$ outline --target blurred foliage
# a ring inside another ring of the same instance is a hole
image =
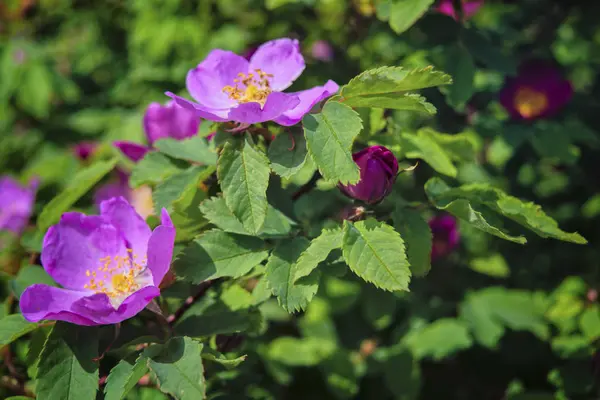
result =
[[[56,221],[45,206],[51,201],[61,207],[93,212],[92,194],[75,195],[69,186],[84,176],[90,185],[115,178],[93,162],[118,157],[122,169],[132,167],[110,144],[115,140],[143,141],[141,115],[151,101],[165,102],[165,90],[184,89],[185,75],[215,47],[242,53],[265,41],[283,36],[299,38],[308,68],[291,89],[303,89],[332,79],[342,85],[364,70],[386,65],[422,68],[433,65],[454,76],[454,85],[422,92],[437,110],[437,115],[394,110],[359,109],[365,128],[357,139],[362,143],[384,144],[402,158],[423,160],[413,173],[400,175],[392,194],[379,206],[378,215],[388,215],[394,205],[426,201],[422,186],[436,171],[454,179],[453,187],[471,183],[485,184],[540,205],[567,232],[577,231],[590,242],[586,247],[527,235],[527,246],[497,239],[467,224],[461,225],[461,246],[446,258],[434,261],[427,278],[413,278],[409,292],[381,292],[349,272],[336,248],[315,263],[327,263],[318,276],[306,274],[298,296],[313,298],[304,312],[286,313],[301,306],[277,303],[260,277],[292,266],[281,258],[252,269],[267,257],[263,246],[274,236],[290,232],[290,214],[309,238],[317,237],[349,202],[321,181],[314,190],[292,203],[288,196],[310,180],[315,168],[311,160],[269,185],[269,201],[280,210],[255,243],[249,243],[253,259],[244,251],[231,276],[242,277],[222,284],[188,310],[175,329],[188,336],[210,338],[205,345],[174,339],[152,350],[181,349],[183,370],[201,375],[201,358],[187,352],[201,349],[209,399],[592,399],[600,397],[600,309],[597,292],[600,288],[600,145],[600,23],[600,3],[539,0],[487,1],[470,20],[460,23],[434,10],[435,4],[426,0],[113,0],[101,2],[77,0],[3,0],[0,4],[0,170],[25,182],[35,175],[41,179],[34,214],[41,232],[32,224],[19,242],[1,252],[2,278],[0,318],[15,312],[22,289],[35,282],[53,282],[37,264],[43,230]],[[213,167],[182,170],[179,160],[170,157],[184,150],[166,142],[135,168],[130,185],[156,184],[154,203],[168,205],[179,228],[177,242],[188,241],[209,223],[229,232],[244,228],[211,218],[211,211],[224,204],[204,202],[201,217],[189,217],[202,200],[188,190],[214,172]],[[505,77],[515,74],[520,61],[533,57],[555,60],[576,89],[571,103],[555,118],[531,122],[512,121],[497,99]],[[0,348],[0,398],[32,394],[36,376],[52,366],[35,363],[48,334],[48,327],[21,326],[22,321],[2,320]],[[116,364],[133,375],[136,361],[125,361],[139,321],[126,321],[116,342],[96,367],[103,378]],[[126,399],[153,400],[169,398],[155,388],[155,375],[134,387]],[[173,310],[191,293],[190,285],[179,282],[164,291],[165,306]],[[91,160],[79,161],[70,149],[84,139],[101,143]],[[311,45],[321,39],[333,45],[334,57],[329,63],[311,56]],[[163,336],[149,312],[140,319],[151,327],[144,335]],[[203,264],[206,253],[186,253],[174,267],[185,268],[186,257]],[[109,326],[101,330],[100,348],[107,348],[115,332]],[[218,341],[244,335],[243,343],[232,350]],[[221,243],[218,230],[194,240]],[[195,282],[219,277],[198,270]],[[298,238],[286,245],[305,250],[304,239]],[[507,232],[521,232],[516,223],[506,220]]]

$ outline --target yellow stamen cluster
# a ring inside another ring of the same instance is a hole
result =
[[[83,288],[99,293],[103,293],[112,298],[128,295],[140,289],[140,285],[136,281],[135,277],[145,269],[146,257],[138,262],[137,255],[133,254],[132,249],[127,249],[128,255],[124,256],[115,255],[114,257],[108,256],[99,259],[100,265],[96,271],[90,270],[86,270],[85,275],[90,278],[89,283],[85,284]]]
[[[514,105],[518,113],[524,118],[533,118],[542,114],[546,109],[548,105],[548,97],[543,93],[527,87],[523,87],[518,90],[514,99]]]
[[[234,86],[224,86],[223,91],[231,98],[239,103],[258,102],[262,108],[265,104],[268,96],[272,91],[269,80],[274,76],[259,69],[255,69],[255,73],[239,73],[237,79],[234,79]]]

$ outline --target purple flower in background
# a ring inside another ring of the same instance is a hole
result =
[[[20,300],[21,313],[29,321],[36,322],[44,319],[65,321],[81,325],[93,325],[114,324],[134,316],[146,307],[151,300],[161,294],[158,287],[170,266],[174,245],[175,229],[166,210],[162,209],[161,224],[153,232],[125,199],[119,197],[102,202],[100,215],[88,216],[75,212],[64,213],[58,224],[51,227],[44,238],[41,258],[44,269],[62,288],[39,284],[30,285],[23,293]]]
[[[9,176],[2,176],[0,180],[0,231],[9,231],[18,235],[23,231],[32,213],[35,200],[35,194],[38,184],[38,180],[31,181],[28,186],[23,186]]]
[[[136,143],[124,141],[117,141],[113,144],[118,148],[129,158],[135,162],[139,161],[148,152],[155,141],[165,138],[171,138],[179,140],[191,137],[197,134],[200,123],[200,120],[193,111],[181,107],[171,101],[164,105],[157,103],[151,103],[146,110],[143,120],[143,127],[150,147]]]
[[[369,204],[377,203],[390,193],[397,176],[399,167],[397,160],[391,151],[383,146],[372,146],[353,154],[353,159],[360,168],[360,179],[358,183],[354,185],[341,185],[339,186],[343,193],[352,198],[357,199]]]
[[[311,53],[312,57],[320,61],[325,62],[330,62],[333,60],[334,54],[332,46],[328,42],[324,40],[318,40],[313,43],[311,49]]]
[[[97,142],[89,141],[83,141],[76,144],[72,148],[74,153],[77,158],[83,161],[87,160],[94,153],[98,146]]]
[[[432,241],[432,249],[431,256],[432,260],[436,260],[447,255],[459,245],[459,234],[456,220],[453,216],[446,214],[436,216],[429,221],[429,225],[431,229],[433,238]]]
[[[283,93],[302,72],[305,66],[297,40],[285,38],[263,43],[248,60],[231,52],[218,49],[212,50],[204,61],[187,73],[186,87],[196,103],[167,92],[178,104],[196,112],[199,117],[213,121],[221,122],[232,121],[244,124],[260,123],[272,120],[280,125],[289,126],[296,124],[319,102],[337,92],[338,85],[330,80],[324,85],[293,93]]]
[[[462,5],[463,21],[468,19],[475,15],[484,2],[484,0],[462,0]],[[458,11],[455,9],[453,0],[441,0],[436,9],[441,13],[449,16],[458,22]]]
[[[551,116],[555,114],[567,104],[573,95],[573,90],[570,82],[563,77],[559,69],[550,63],[539,60],[532,60],[522,64],[516,77],[511,77],[507,79],[504,86],[499,95],[501,103],[514,120],[532,120]]]
[[[13,54],[13,59],[16,65],[22,65],[26,60],[27,56],[26,52],[22,49],[18,48],[20,49],[16,49]]]
[[[102,202],[115,197],[123,197],[133,206],[135,210],[141,217],[145,219],[154,213],[151,188],[145,185],[135,189],[131,189],[129,185],[129,175],[120,169],[117,169],[117,180],[109,182],[99,187],[94,194],[94,203],[100,211]]]

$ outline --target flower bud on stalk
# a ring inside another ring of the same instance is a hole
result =
[[[379,202],[391,192],[393,186],[397,176],[399,168],[397,160],[391,151],[383,146],[372,146],[353,154],[353,159],[360,169],[360,179],[358,183],[354,185],[340,185],[340,190],[349,197],[362,201],[368,204],[375,204]]]

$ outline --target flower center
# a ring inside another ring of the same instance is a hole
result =
[[[514,105],[519,114],[524,118],[533,118],[542,114],[548,105],[548,99],[545,94],[527,87],[523,87],[517,91],[514,101]]]
[[[117,255],[112,257],[108,256],[99,259],[100,266],[95,270],[86,270],[86,276],[90,278],[88,283],[84,285],[84,289],[87,289],[96,293],[105,293],[109,298],[110,302],[116,310],[124,300],[130,295],[140,289],[151,284],[151,276],[146,271],[146,257],[138,262],[137,257],[131,249],[127,249],[128,255],[124,256]]]
[[[264,108],[268,95],[273,91],[270,87],[269,78],[273,78],[273,74],[268,74],[259,69],[255,69],[255,73],[250,72],[249,74],[239,73],[237,79],[234,79],[234,86],[226,86],[222,89],[224,93],[226,93],[230,99],[237,101],[239,103],[257,102]]]

